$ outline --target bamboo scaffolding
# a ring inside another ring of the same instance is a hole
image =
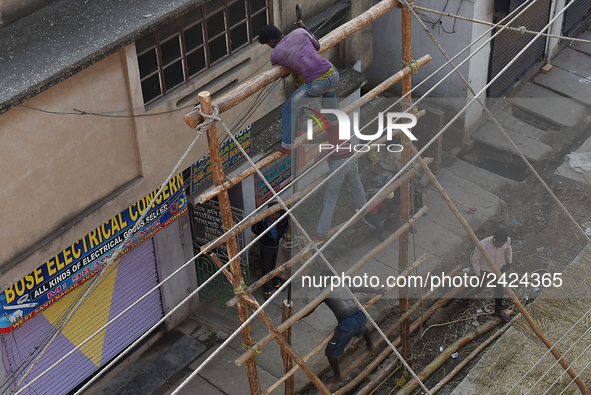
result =
[[[325,338],[307,354],[303,357],[304,361],[307,361],[320,351],[332,338],[335,332],[334,330]],[[298,369],[297,365],[287,372],[266,390],[266,393],[269,394],[278,388],[282,383],[290,378]],[[396,287],[387,287],[384,294],[378,294],[371,298],[364,306],[365,310],[370,307],[376,302],[389,293],[389,292]],[[408,268],[407,275],[409,274],[428,258],[427,254],[424,254],[418,259]],[[374,347],[381,343],[383,340],[380,336],[374,344]],[[347,366],[346,370],[341,370],[343,378],[348,374],[347,368],[351,366]],[[364,355],[363,359],[372,352],[366,350],[361,354]],[[331,384],[327,384],[327,388],[331,389],[335,387],[335,383]],[[388,336],[397,326],[397,324],[386,333]],[[420,301],[415,304],[417,309],[420,305]],[[432,292],[425,296],[426,299]]]
[[[285,271],[291,267],[300,260],[309,250],[310,252],[312,246],[308,245],[287,262],[262,277],[254,283],[248,288],[248,292],[251,293],[272,278]],[[399,187],[402,182],[411,178],[417,173],[418,169],[415,165],[406,171],[402,176],[381,193],[375,196],[375,200],[364,210],[362,210],[362,215],[367,213],[382,201],[392,192]],[[329,231],[328,238],[332,237],[335,233],[343,227],[346,222],[344,222],[336,226]],[[240,298],[237,296],[228,301],[226,304],[230,307],[235,305]],[[277,204],[264,211],[273,209],[275,212],[281,209]],[[361,220],[361,215],[356,220],[352,221],[349,227]],[[432,158],[426,158],[425,161],[431,163]],[[262,213],[257,216],[260,217]]]
[[[219,184],[224,180],[224,176],[219,145],[216,127],[215,125],[210,128],[206,131],[210,155],[210,159],[213,178],[215,184]],[[234,225],[228,192],[224,190],[218,197],[223,224],[226,228],[230,228]],[[259,395],[260,391],[260,386],[254,354],[246,363],[246,368],[250,389],[252,395]],[[198,94],[202,109],[205,114],[212,114],[213,110],[211,102],[211,97],[209,92],[204,91]],[[238,248],[236,238],[232,237],[226,241],[228,254],[230,260],[238,254]],[[238,310],[241,325],[248,319],[249,314],[247,305],[245,301],[238,302]],[[232,275],[242,283],[242,274],[240,262],[237,258],[230,266]],[[246,325],[242,331],[242,335],[243,343],[248,346],[253,343],[252,331],[250,325]]]
[[[496,317],[486,323],[470,331],[448,347],[418,374],[419,379],[423,381],[436,371],[444,363],[450,358],[452,354],[458,351],[462,347],[472,340],[499,325],[502,321],[500,318]],[[397,395],[410,395],[418,386],[418,381],[414,378],[406,384],[401,390],[397,392]],[[508,316],[512,315],[513,311],[507,311]]]
[[[395,232],[384,241],[364,255],[361,259],[345,272],[345,275],[350,276],[362,267],[370,259],[389,245],[393,241],[397,239],[402,232],[410,226],[407,221]],[[296,313],[289,319],[277,328],[280,332],[284,331],[306,315],[322,302],[332,291],[329,289],[324,289],[317,297]],[[252,357],[255,353],[255,351],[259,351],[272,340],[271,335],[267,335],[257,344],[245,352],[234,361],[239,367]],[[415,221],[421,217],[428,209],[426,205],[412,217]]]
[[[324,395],[332,395],[326,387],[295,351],[280,332],[278,332],[272,321],[262,309],[257,316],[267,328],[271,334],[279,344],[282,350],[296,362],[312,382],[320,391]],[[256,300],[252,295],[243,292],[239,294],[244,300],[247,303],[256,311],[260,310],[260,306]],[[234,288],[237,289],[240,287],[242,280],[237,278],[227,270],[224,270],[224,273]],[[222,268],[223,264],[215,254],[210,255],[218,267]]]
[[[405,67],[368,92],[360,98],[356,100],[343,110],[345,113],[349,114],[370,101],[412,72],[411,67]],[[203,203],[218,195],[222,190],[226,190],[232,187],[249,176],[256,172],[251,166],[234,177],[226,180],[224,182],[205,192],[199,196],[199,203]],[[256,163],[258,170],[285,155],[283,152],[275,151]],[[419,68],[427,64],[432,60],[428,54],[417,60],[417,64]],[[308,142],[305,135],[295,138],[294,147],[299,146]],[[314,134],[320,131],[317,127]]]
[[[542,341],[577,385],[583,395],[591,395],[580,377],[572,368],[555,346],[551,340],[544,334],[529,313],[521,303],[511,288],[506,284],[504,284],[504,289],[537,337]],[[495,274],[500,279],[502,275],[490,256],[483,246],[468,223],[457,209],[441,185],[421,157],[417,156],[419,163],[433,184],[439,192],[454,215],[466,231],[468,235],[480,251]],[[415,156],[418,152],[414,146],[411,146]]]
[[[475,349],[465,358],[447,375],[434,387],[430,391],[433,395],[437,392],[445,385],[458,373],[477,355],[485,348],[493,342],[497,338],[507,330],[512,324],[512,322],[507,322],[503,327],[498,330],[485,341],[482,343]]]
[[[399,318],[385,333],[388,337],[397,328],[400,326],[401,322],[410,318],[418,308],[422,306],[425,301],[441,288],[439,285],[428,292],[403,314]],[[371,354],[370,350],[365,350],[357,356],[354,360],[343,369],[341,369],[342,377],[344,377],[353,371],[367,356]],[[454,276],[463,268],[459,265],[450,272],[449,276]],[[374,348],[380,345],[384,341],[382,337],[378,337],[374,344]],[[332,384],[328,384],[327,387],[332,390],[336,385]],[[364,375],[360,378],[366,377]]]
[[[332,395],[343,395],[349,392],[358,385],[385,360],[392,351],[389,347],[383,350],[361,373],[345,386],[338,390]],[[454,288],[447,293],[435,303],[424,313],[410,325],[409,330],[411,334],[421,327],[422,324],[438,309],[448,304],[463,288]],[[371,380],[369,384],[364,387],[358,392],[355,394],[363,394],[367,395],[371,390],[368,386],[373,384],[372,388],[384,379],[390,372],[386,372],[382,370]],[[391,343],[396,347],[400,346],[401,342],[400,336],[398,336],[396,340]]]
[[[290,73],[290,69],[284,66],[276,66],[244,82],[237,87],[222,95],[214,102],[219,108],[220,114],[235,106],[243,101],[272,82],[277,80]],[[369,24],[385,13],[399,4],[397,0],[383,0],[358,16],[340,26],[319,40],[321,47],[318,52],[322,53],[346,38]],[[203,121],[203,117],[195,109],[184,117],[185,121],[189,127],[194,128]]]

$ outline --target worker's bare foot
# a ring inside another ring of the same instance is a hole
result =
[[[366,347],[368,351],[373,351],[374,349],[373,343],[367,342],[366,343]]]
[[[327,379],[327,383],[337,383],[341,381],[342,381],[342,379],[340,375],[333,375]]]

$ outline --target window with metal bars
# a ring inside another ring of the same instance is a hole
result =
[[[144,103],[148,104],[167,94],[192,78],[203,72],[257,39],[260,28],[271,22],[271,0],[225,0],[221,1],[211,1],[197,7],[171,22],[136,41],[136,47],[142,91]]]

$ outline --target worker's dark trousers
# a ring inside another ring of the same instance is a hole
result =
[[[262,271],[263,276],[267,274],[275,268],[278,254],[278,247],[271,247],[260,245],[260,251]],[[267,292],[271,291],[274,284],[279,284],[279,277],[274,277],[273,279],[266,282],[263,286],[263,290]]]
[[[484,282],[483,280],[482,286],[476,287],[467,288],[464,293],[462,297],[465,298],[473,298],[481,292],[487,289],[491,289],[486,285],[495,285],[494,290],[495,312],[500,312],[504,309],[502,307],[504,294],[505,292],[503,286],[492,280],[492,276],[494,273],[483,271],[482,274],[486,276]],[[505,273],[505,267],[500,268],[501,273]]]

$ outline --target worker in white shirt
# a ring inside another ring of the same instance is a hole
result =
[[[484,280],[480,282],[480,286],[469,289],[464,293],[464,304],[469,306],[470,298],[476,295],[488,287],[494,287],[495,310],[494,314],[507,323],[510,320],[504,311],[507,307],[503,302],[504,290],[502,285],[499,285],[493,271],[479,249],[476,248],[471,258],[471,262],[476,276],[480,277],[484,275]],[[511,241],[504,229],[497,229],[493,235],[481,240],[481,243],[501,273],[512,272],[512,252]],[[507,279],[503,279],[507,282]]]

